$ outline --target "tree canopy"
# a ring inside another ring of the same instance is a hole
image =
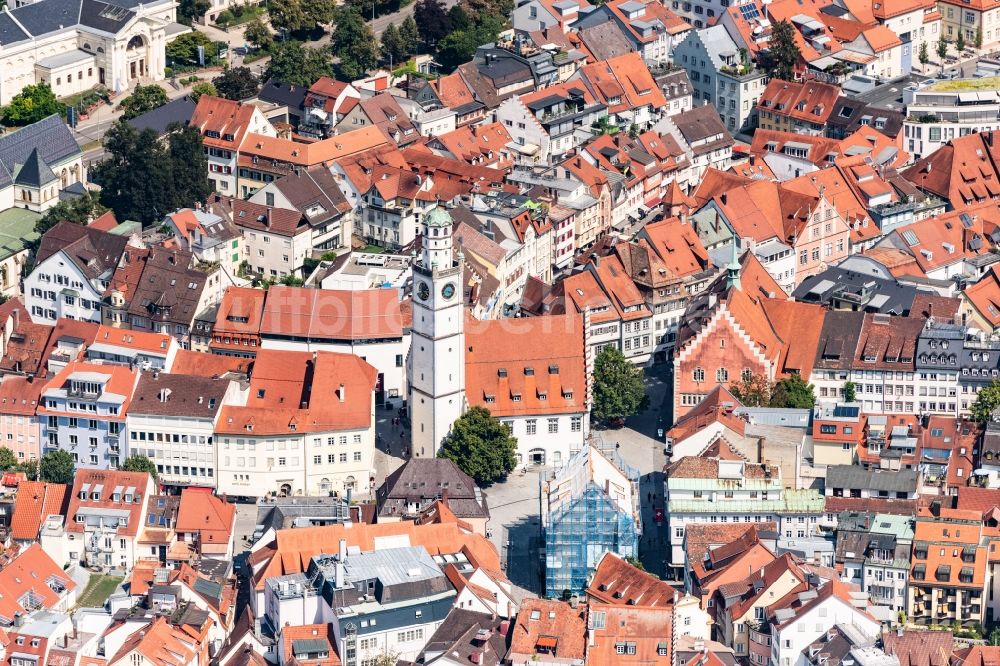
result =
[[[978,394],[976,399],[969,408],[973,419],[981,423],[989,422],[992,411],[1000,406],[1000,380],[994,378],[989,385],[981,389]]]
[[[88,190],[80,196],[61,201],[47,211],[36,223],[34,229],[36,233],[43,234],[62,220],[85,226],[105,212],[107,208],[100,203],[98,196]]]
[[[353,7],[340,11],[335,29],[331,38],[332,53],[340,59],[339,68],[343,77],[348,80],[360,79],[369,71],[377,67],[379,59],[378,43],[370,26],[366,24],[360,14]]]
[[[137,472],[147,472],[155,481],[157,477],[157,471],[155,463],[146,456],[136,455],[131,455],[120,465],[120,469],[124,471]]]
[[[474,406],[453,424],[452,430],[442,443],[438,456],[452,460],[479,485],[489,484],[505,477],[516,465],[517,440],[510,432],[509,428],[494,417],[484,407]]]
[[[772,77],[791,81],[794,77],[794,69],[801,56],[800,50],[795,41],[795,28],[788,20],[781,20],[773,24],[764,60],[767,69]]]
[[[7,471],[15,468],[19,465],[15,455],[11,449],[6,447],[0,447],[0,470]]]
[[[205,32],[191,31],[180,35],[167,44],[165,52],[169,63],[176,65],[199,66],[198,49],[200,45],[204,50],[204,56],[205,66],[217,66],[223,63],[218,56],[223,43],[213,41]]]
[[[65,105],[58,101],[52,89],[45,83],[25,86],[20,93],[14,96],[8,106],[4,108],[2,120],[5,125],[12,126],[22,126],[31,124],[57,113],[62,114],[65,109]]]
[[[328,50],[306,47],[297,42],[276,42],[272,51],[264,79],[275,79],[295,85],[304,86],[310,86],[322,76],[329,76],[333,73]]]
[[[414,8],[414,19],[420,35],[426,45],[434,45],[449,33],[452,29],[448,15],[442,0],[419,0]]]
[[[249,67],[241,66],[226,69],[212,81],[219,95],[228,99],[238,101],[248,99],[256,95],[260,88],[260,81],[252,72]]]
[[[619,419],[623,419],[636,413],[646,406],[647,400],[642,370],[629,361],[616,347],[610,346],[605,348],[596,356],[594,369],[592,417],[599,421],[608,422]]]
[[[210,0],[180,0],[178,8],[178,21],[185,25],[191,25],[192,22],[202,16],[211,8],[211,4]]]
[[[137,220],[147,225],[160,221],[164,215],[178,208],[191,206],[197,201],[204,201],[212,191],[207,179],[207,162],[198,130],[192,127],[176,128],[164,144],[152,130],[139,131],[121,120],[109,130],[105,137],[106,159],[92,167],[92,178],[102,186],[101,203],[113,209],[119,219]]]
[[[202,81],[195,84],[191,89],[190,96],[195,102],[203,95],[218,96],[218,91],[212,82],[208,81]]]
[[[120,104],[123,111],[123,116],[126,120],[135,118],[147,112],[167,104],[169,100],[165,90],[155,83],[148,85],[137,85],[132,94],[124,99]]]
[[[439,42],[437,60],[444,71],[449,72],[472,59],[480,45],[495,42],[504,25],[501,20],[492,15],[481,15],[468,29],[451,32]]]
[[[51,483],[72,484],[74,479],[75,469],[75,464],[71,454],[64,450],[60,449],[42,455],[39,465],[38,473],[40,480]]]
[[[730,383],[729,390],[745,407],[766,407],[770,404],[772,388],[770,381],[762,374],[744,373],[737,381]]]
[[[258,49],[268,50],[274,45],[274,36],[271,30],[260,17],[256,17],[248,22],[245,26],[244,31],[244,37],[247,43]]]
[[[815,404],[815,398],[814,387],[796,373],[780,380],[775,384],[771,394],[771,406],[802,409],[811,409]]]
[[[270,0],[268,8],[271,25],[279,30],[284,29],[291,33],[303,34],[317,29],[322,25],[328,24],[334,20],[336,11],[335,4],[329,0]]]

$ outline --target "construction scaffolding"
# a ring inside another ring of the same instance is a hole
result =
[[[606,456],[593,446],[588,446],[575,455],[566,466],[547,481],[543,481],[542,496],[542,520],[545,554],[545,592],[548,597],[561,597],[582,592],[603,554],[610,551],[624,557],[637,557],[641,526],[638,494],[639,472],[627,465],[614,453]]]

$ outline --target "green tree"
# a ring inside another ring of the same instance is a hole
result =
[[[471,17],[460,4],[456,4],[448,10],[448,14],[449,27],[452,32],[457,31],[470,29],[473,25]]]
[[[284,42],[275,44],[266,72],[265,79],[276,79],[293,85],[310,86],[322,76],[330,76],[332,72],[329,53],[326,49],[317,49],[306,47],[297,42]]]
[[[118,219],[137,220],[147,225],[161,220],[164,215],[174,209],[173,170],[169,150],[153,130],[147,129],[140,132],[124,121],[120,121],[109,129],[104,140],[106,159],[90,168],[92,179],[101,185],[101,203],[114,210]]]
[[[41,458],[38,473],[40,480],[51,483],[72,484],[74,479],[75,469],[75,464],[71,454],[64,450],[59,449],[45,454]]]
[[[960,55],[965,49],[966,45],[964,33],[961,29],[958,32],[956,39],[956,49]]]
[[[268,12],[271,25],[279,31],[283,29],[289,32],[297,32],[303,29],[307,23],[306,13],[301,0],[270,0],[268,4]]]
[[[203,95],[218,96],[218,92],[214,84],[208,81],[204,81],[197,83],[193,86],[189,95],[192,99],[196,101]]]
[[[92,193],[88,190],[80,196],[61,201],[47,211],[36,223],[34,228],[37,233],[42,234],[61,221],[66,221],[82,225],[86,225],[108,210],[99,201],[98,195]]]
[[[248,22],[245,27],[244,34],[245,41],[256,49],[266,50],[270,50],[274,43],[274,36],[270,29],[261,18],[257,17]]]
[[[13,469],[18,466],[18,463],[15,455],[12,450],[6,447],[0,447],[0,471],[8,471]]]
[[[331,40],[331,47],[334,54],[340,59],[339,67],[344,79],[353,80],[363,77],[368,71],[377,67],[379,58],[377,41],[370,26],[366,24],[360,14],[354,9],[341,10]]]
[[[179,22],[185,25],[191,25],[193,21],[201,17],[210,9],[211,5],[210,0],[180,0],[178,8],[178,18]]]
[[[845,402],[854,402],[856,399],[856,384],[851,381],[846,381],[843,387],[843,396]]]
[[[133,472],[147,472],[155,481],[157,477],[157,471],[155,463],[146,456],[136,455],[131,455],[119,466],[119,470]]]
[[[922,42],[919,50],[918,59],[921,64],[925,66],[929,63],[929,58],[928,47],[926,42]]]
[[[479,485],[485,485],[501,479],[512,470],[516,464],[517,441],[507,426],[491,415],[489,411],[483,407],[475,406],[454,422],[451,431],[442,442],[438,456],[452,460]]]
[[[167,104],[169,100],[165,90],[157,84],[144,85],[137,85],[131,95],[123,100],[120,105],[123,112],[123,116],[126,120],[135,118],[147,112]]]
[[[165,51],[169,64],[189,66],[199,66],[198,46],[202,47],[204,51],[205,66],[216,66],[220,64],[219,54],[222,43],[213,41],[207,34],[197,31],[193,31],[179,35],[167,44]]]
[[[773,388],[771,383],[766,376],[747,372],[742,374],[739,379],[729,385],[729,390],[745,407],[765,407],[769,405]]]
[[[403,42],[405,52],[408,56],[416,53],[420,42],[420,33],[413,16],[407,16],[402,23],[400,27],[400,35]]]
[[[247,66],[238,66],[240,67],[227,68],[217,77],[212,81],[219,95],[231,100],[243,100],[248,99],[256,95],[260,88],[260,81]]]
[[[948,48],[948,43],[943,34],[939,38],[936,51],[938,56],[940,60],[940,64],[943,65],[944,61],[947,56]]]
[[[770,407],[805,409],[811,409],[815,403],[814,387],[797,374],[793,374],[777,382],[772,392]]]
[[[981,26],[978,26],[976,30],[974,44],[976,49],[981,49],[983,42],[983,35]]]
[[[200,132],[192,126],[174,126],[168,138],[168,155],[170,162],[171,184],[170,182],[171,209],[189,208],[200,202],[206,202],[213,190],[208,180],[208,164]]]
[[[331,0],[301,0],[308,24],[308,29],[311,30],[321,25],[329,24],[336,18],[337,12],[335,3]]]
[[[636,413],[646,405],[647,400],[642,371],[633,364],[615,347],[606,347],[598,355],[595,361],[593,384],[593,400],[592,417],[603,422],[607,422],[628,417]]]
[[[991,646],[1000,646],[1000,628],[994,628],[989,634],[987,638],[987,644]]]
[[[971,405],[970,410],[973,419],[981,423],[989,422],[991,414],[1000,404],[1000,380],[994,378],[990,384],[980,390],[976,399]]]
[[[62,114],[66,107],[57,100],[51,88],[45,83],[38,84],[25,86],[22,91],[13,97],[10,103],[3,111],[2,123],[9,126],[21,126],[34,123],[53,114]]]
[[[495,41],[503,26],[500,20],[493,16],[482,16],[474,26],[466,30],[461,30],[453,32],[440,41],[437,59],[444,71],[450,72],[460,65],[471,60],[480,45]]]
[[[381,36],[381,53],[383,58],[397,65],[405,60],[407,54],[400,31],[396,28],[395,24],[390,23],[384,30]]]
[[[635,568],[641,571],[646,571],[644,566],[640,560],[636,557],[631,556],[627,556],[623,558],[625,562]]]
[[[794,77],[794,69],[801,56],[800,50],[795,41],[795,28],[788,20],[781,20],[773,24],[765,58],[765,65],[772,78],[778,78],[791,81]]]
[[[434,45],[452,30],[449,17],[444,7],[442,0],[418,0],[414,8],[414,19],[421,37],[428,46]]]

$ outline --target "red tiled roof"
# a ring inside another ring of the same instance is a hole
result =
[[[758,101],[756,109],[801,121],[822,125],[826,123],[841,93],[841,87],[816,81],[798,82],[772,79]]]
[[[615,553],[607,552],[601,558],[587,588],[588,596],[605,604],[638,607],[654,607],[666,609],[672,608],[675,589],[655,576],[638,569]]]
[[[40,528],[45,519],[50,515],[66,516],[69,486],[65,484],[59,484],[36,481],[22,481],[19,485],[15,500],[11,522],[11,538],[17,541],[32,541],[38,538]]]
[[[61,600],[60,594],[56,593],[50,585],[57,582],[67,591],[76,589],[76,583],[68,574],[45,553],[40,544],[31,545],[0,571],[0,616],[12,624],[16,613],[24,614],[37,609],[33,606],[26,608],[22,603],[23,598],[30,592],[40,608],[51,609],[57,606]]]
[[[499,417],[538,414],[576,414],[586,411],[586,375],[582,318],[575,313],[516,319],[482,320],[466,319],[466,394],[469,404],[483,406]]]
[[[185,488],[181,494],[180,505],[175,527],[177,532],[195,534],[203,552],[227,552],[227,547],[232,537],[236,513],[236,507],[205,489]]]
[[[552,648],[561,660],[583,660],[586,652],[586,608],[573,608],[567,603],[542,599],[525,599],[522,603],[512,630],[509,655],[535,655],[538,647]]]
[[[139,523],[149,496],[153,489],[153,483],[149,474],[144,472],[129,472],[117,470],[102,470],[79,468],[76,472],[68,509],[66,515],[65,528],[67,532],[84,533],[84,523],[75,521],[79,509],[99,510],[106,509],[126,510],[129,514],[126,525],[116,527],[116,534],[123,537],[135,537],[143,526]],[[124,493],[130,488],[134,488],[135,495],[130,503],[126,503]],[[93,494],[98,486],[102,486],[100,499],[94,499]],[[116,502],[113,495],[120,486],[122,495]],[[89,488],[84,500],[80,496],[84,487]]]
[[[283,337],[290,336],[315,340],[366,340],[402,337],[402,325],[396,291],[389,289],[343,290],[313,289],[275,285],[268,290],[261,319],[260,331],[262,335]]]

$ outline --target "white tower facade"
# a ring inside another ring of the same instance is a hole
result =
[[[409,404],[412,438],[412,453],[414,457],[433,457],[454,423],[465,411],[464,313],[461,279],[462,274],[461,255],[454,256],[452,235],[453,223],[447,211],[439,207],[424,216],[422,224],[422,252],[420,260],[413,266],[413,310],[409,370],[410,399]]]

